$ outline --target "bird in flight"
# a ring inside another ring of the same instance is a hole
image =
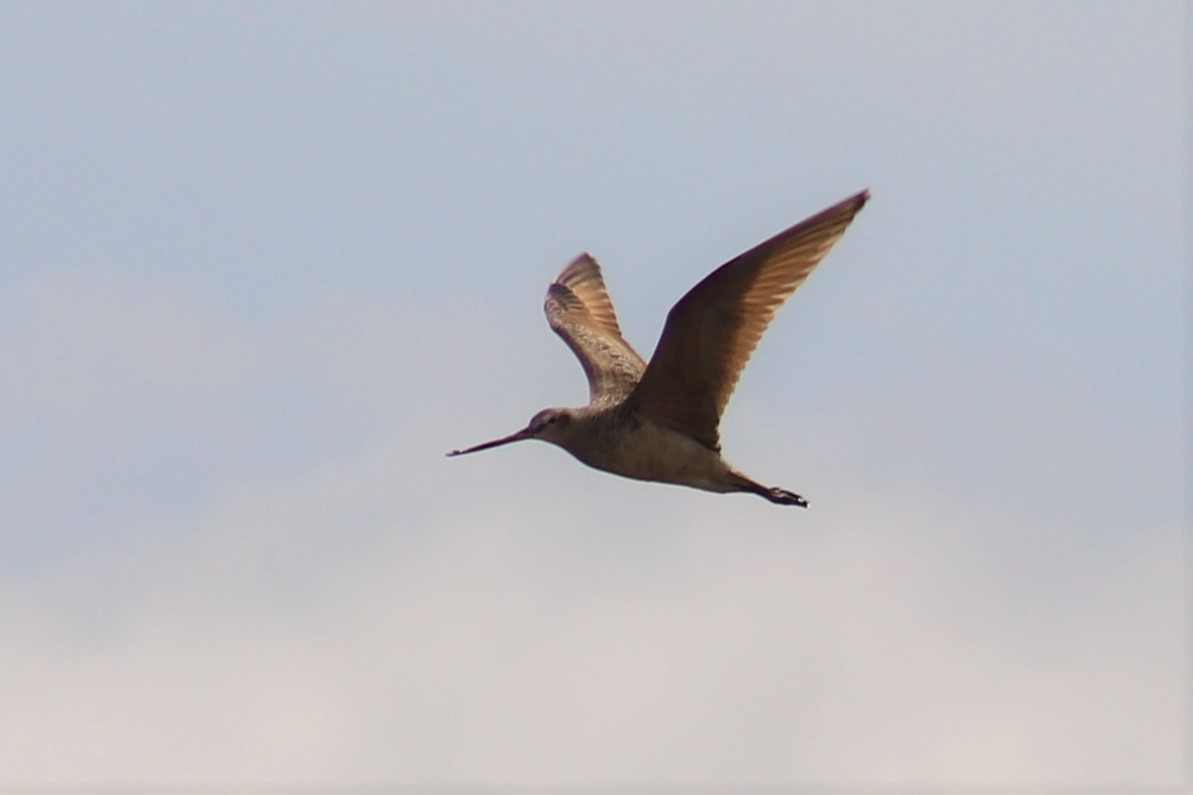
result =
[[[544,306],[549,325],[575,353],[588,379],[590,404],[577,408],[548,408],[537,412],[526,427],[505,437],[446,454],[455,457],[533,438],[560,446],[588,466],[630,478],[682,485],[718,493],[749,492],[778,504],[807,507],[807,500],[792,491],[760,484],[729,465],[720,455],[718,423],[740,374],[778,307],[801,285],[838,240],[870,196],[866,189],[808,218],[722,265],[691,289],[671,310],[649,364],[624,340],[597,262],[585,253],[566,266],[548,288]]]

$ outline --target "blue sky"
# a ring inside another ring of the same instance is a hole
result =
[[[935,3],[567,4],[5,4],[0,13],[0,204],[5,218],[0,276],[1,446],[0,603],[0,778],[15,783],[495,783],[1149,785],[1182,780],[1182,202],[1185,9],[1178,3],[1009,3],[989,7]],[[443,452],[520,428],[536,409],[585,401],[583,373],[541,317],[541,296],[552,275],[582,249],[600,259],[627,338],[648,357],[670,304],[717,264],[865,185],[874,197],[835,250],[779,314],[740,382],[721,427],[726,457],[752,476],[808,496],[809,511],[615,478],[586,469],[550,446],[527,444],[453,461]]]

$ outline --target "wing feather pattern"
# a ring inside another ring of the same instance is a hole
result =
[[[598,265],[592,257],[585,252],[565,267],[548,288],[544,308],[550,326],[564,341],[580,361],[589,383],[591,403],[623,400],[634,389],[646,367],[645,362],[623,338]]]
[[[642,416],[688,435],[714,450],[719,449],[718,421],[748,360],[779,306],[799,287],[837,241],[870,196],[866,189],[782,232],[721,266],[689,291],[669,313],[656,349],[628,404]]]

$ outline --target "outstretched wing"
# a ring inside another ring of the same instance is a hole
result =
[[[845,231],[852,219],[870,197],[864,190],[786,230],[721,266],[689,291],[670,311],[653,357],[628,403],[642,416],[686,434],[715,450],[719,447],[718,421],[743,369],[778,307],[799,287]]]
[[[645,370],[645,362],[623,338],[598,265],[592,257],[585,252],[565,267],[548,288],[544,308],[550,326],[568,345],[580,361],[589,382],[590,402],[622,399],[632,391]]]

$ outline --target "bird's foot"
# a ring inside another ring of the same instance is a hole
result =
[[[764,496],[773,503],[787,505],[793,505],[806,508],[808,504],[807,500],[801,496],[790,491],[776,487],[769,487]]]

